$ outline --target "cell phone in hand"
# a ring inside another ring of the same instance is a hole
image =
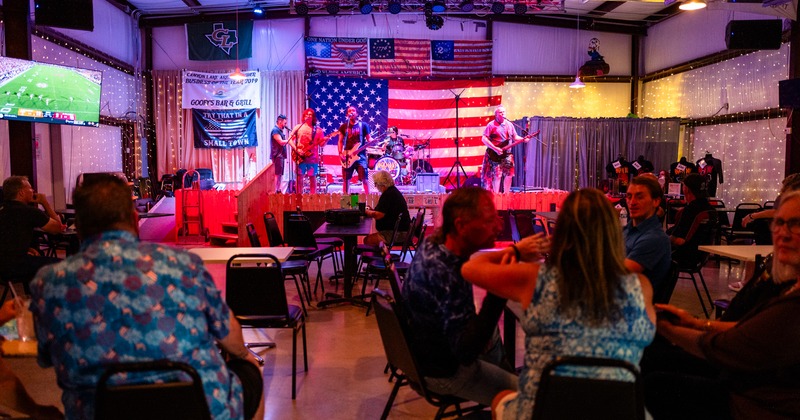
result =
[[[670,311],[662,309],[656,309],[656,313],[657,321],[664,320],[672,324],[680,324],[680,317],[676,314]]]

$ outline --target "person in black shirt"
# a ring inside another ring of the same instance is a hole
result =
[[[59,259],[40,256],[37,247],[34,246],[37,228],[46,233],[61,233],[65,227],[43,194],[36,194],[27,178],[23,176],[11,176],[3,182],[4,201],[0,210],[0,276],[5,280],[14,280],[21,281],[26,285],[41,267],[59,261]],[[31,204],[44,206],[44,212]]]
[[[399,228],[397,235],[394,239],[394,244],[403,243],[410,228],[410,220],[408,208],[406,201],[401,192],[397,189],[391,176],[387,171],[379,171],[372,174],[375,187],[382,193],[375,208],[366,210],[364,215],[375,219],[376,228],[377,232],[369,235],[365,237],[364,243],[370,245],[378,245],[382,242],[390,244],[394,230],[394,226],[399,215],[402,215]]]
[[[286,115],[280,114],[277,118],[276,123],[271,132],[271,147],[270,156],[273,165],[275,176],[275,189],[276,193],[281,193],[281,184],[284,171],[284,166],[287,155],[285,146],[288,142],[285,135],[284,130],[287,120]]]
[[[667,231],[670,236],[670,242],[672,246],[673,254],[672,253],[673,260],[680,261],[687,261],[688,258],[697,258],[696,242],[691,249],[686,243],[688,236],[697,216],[701,213],[706,211],[710,211],[711,218],[708,223],[716,224],[716,211],[707,200],[705,192],[702,188],[705,180],[700,174],[690,174],[683,180],[682,191],[687,205],[678,213],[676,224]]]

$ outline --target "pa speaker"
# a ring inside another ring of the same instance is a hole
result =
[[[782,26],[782,21],[778,19],[771,19],[769,20],[735,20],[729,21],[726,28],[725,40],[727,49],[779,49],[781,44]]]
[[[34,0],[34,8],[35,24],[45,26],[92,31],[93,29],[93,13],[92,0]]]
[[[800,78],[794,78],[796,79],[791,79],[779,81],[779,104],[780,108],[800,109]]]

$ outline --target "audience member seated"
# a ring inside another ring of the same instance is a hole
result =
[[[657,329],[659,334],[694,357],[697,362],[694,370],[646,372],[645,378],[646,404],[655,419],[690,418],[741,419],[786,418],[800,418],[800,289],[797,282],[800,271],[800,191],[783,196],[771,226],[774,248],[774,266],[784,265],[793,270],[795,284],[784,289],[778,297],[757,305],[737,322],[717,322],[698,320],[682,310],[670,305],[656,305],[658,309],[670,316],[659,316]]]
[[[657,180],[651,176],[637,176],[632,179],[626,194],[626,200],[629,211],[629,222],[623,230],[626,257],[625,265],[628,270],[635,273],[642,273],[650,282],[656,296],[660,295],[662,288],[666,287],[670,270],[671,260],[669,238],[664,231],[657,215],[657,211],[662,200],[662,192]]]
[[[778,205],[780,201],[780,196],[790,192],[800,190],[800,173],[796,173],[786,177],[782,182],[782,186],[779,195],[776,199],[774,208],[767,209],[749,214],[742,219],[742,226],[755,232],[755,239],[756,243],[761,245],[766,244],[772,244],[769,225]]]
[[[262,377],[254,358],[244,345],[241,329],[199,257],[180,249],[158,244],[140,242],[137,237],[138,224],[128,185],[117,177],[105,174],[84,182],[73,194],[77,230],[83,241],[80,252],[59,263],[43,268],[31,283],[32,304],[38,342],[38,361],[43,368],[54,365],[67,418],[94,419],[94,391],[104,364],[167,359],[189,363],[200,374],[212,418],[262,418]],[[230,360],[225,361],[217,346],[223,350]]]
[[[50,406],[44,406],[36,403],[26,390],[18,377],[5,363],[0,356],[0,418],[11,417],[11,413],[5,411],[9,409],[21,414],[27,415],[34,419],[63,419],[63,415],[56,407]],[[11,320],[18,316],[23,309],[12,299],[5,302],[0,308],[0,326]]]
[[[480,312],[476,314],[472,285],[466,282],[461,274],[461,267],[477,250],[494,247],[496,236],[503,229],[493,201],[493,193],[478,187],[465,187],[456,190],[448,196],[442,208],[442,224],[434,235],[427,238],[415,253],[402,289],[415,347],[429,389],[437,393],[453,395],[489,406],[494,396],[501,391],[517,389],[517,376],[511,373],[506,361],[497,325],[507,300],[488,293],[482,303]]]
[[[402,216],[397,236],[394,240],[394,244],[403,243],[410,228],[410,220],[408,208],[406,201],[401,192],[396,188],[394,180],[387,171],[377,171],[372,174],[374,184],[381,194],[376,207],[365,211],[365,216],[375,219],[375,223],[377,232],[366,236],[364,240],[364,244],[377,246],[382,242],[388,244],[392,243],[392,237],[398,216],[402,214]]]
[[[540,235],[534,235],[504,250],[478,255],[463,265],[462,273],[467,280],[495,295],[521,303],[526,317],[520,321],[526,334],[525,366],[520,376],[519,392],[503,392],[495,400],[496,419],[527,419],[531,417],[542,370],[550,362],[562,355],[621,359],[637,365],[643,350],[651,341],[655,332],[655,314],[652,303],[652,287],[643,275],[629,272],[624,263],[623,243],[616,212],[599,189],[583,189],[571,193],[564,202],[558,217],[548,257],[543,264],[538,262],[543,251],[548,251],[547,241]],[[603,373],[604,378],[625,379],[619,371]]]
[[[40,256],[38,249],[36,228],[48,233],[58,233],[64,230],[64,226],[44,195],[35,193],[27,178],[23,176],[11,176],[3,182],[4,201],[0,207],[0,277],[5,281],[20,281],[27,284],[41,267],[60,261],[59,259]],[[45,211],[38,209],[37,205],[42,205]]]
[[[698,215],[703,212],[709,211],[711,216],[709,222],[716,225],[716,211],[709,203],[706,197],[706,194],[702,187],[705,180],[700,174],[688,174],[682,182],[682,191],[686,205],[684,208],[679,211],[675,225],[667,230],[672,248],[673,259],[679,261],[683,261],[693,257],[697,251],[696,243],[692,248],[686,245],[689,233]]]

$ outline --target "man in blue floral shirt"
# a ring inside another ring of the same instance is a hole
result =
[[[501,391],[517,389],[518,377],[500,366],[506,363],[497,327],[497,323],[505,305],[505,300],[488,293],[482,304],[480,313],[476,313],[472,285],[461,277],[461,266],[476,250],[494,247],[496,237],[502,227],[490,192],[478,187],[466,187],[455,190],[446,200],[442,209],[442,225],[436,233],[422,244],[415,255],[403,286],[403,299],[414,339],[415,350],[428,386],[433,392],[456,396],[490,406],[493,397]]]
[[[137,217],[131,201],[129,187],[120,179],[110,175],[89,181],[76,189],[72,199],[76,210],[76,225],[83,242],[80,252],[59,263],[42,269],[31,284],[32,302],[30,307],[35,317],[39,364],[45,367],[54,365],[68,419],[94,419],[95,389],[104,364],[167,359],[188,363],[196,369],[202,380],[213,419],[231,419],[250,418],[262,409],[262,378],[255,359],[244,346],[241,328],[224,301],[199,257],[176,248],[138,241]],[[231,356],[227,363],[220,354],[217,344]]]

